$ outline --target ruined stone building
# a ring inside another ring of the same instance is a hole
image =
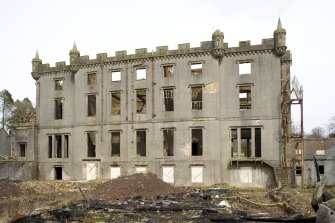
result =
[[[240,41],[238,47],[230,47],[224,40],[223,32],[216,30],[212,35],[212,40],[201,42],[200,47],[191,48],[189,43],[178,44],[178,49],[172,50],[165,46],[158,46],[154,52],[149,52],[143,48],[130,55],[125,51],[117,51],[114,56],[109,56],[105,53],[100,53],[93,59],[81,55],[75,43],[69,54],[71,63],[59,62],[53,67],[43,63],[38,54],[32,60],[32,75],[36,82],[36,108],[37,112],[36,137],[29,138],[33,142],[24,144],[26,151],[22,160],[35,161],[38,167],[37,175],[38,179],[61,179],[65,180],[108,179],[139,172],[152,172],[165,181],[179,185],[189,185],[195,183],[208,185],[223,183],[238,186],[272,186],[275,182],[275,169],[282,168],[283,152],[283,133],[282,96],[283,80],[290,78],[291,55],[286,46],[286,32],[279,19],[273,38],[263,39],[261,44],[253,45],[248,41]],[[21,146],[15,145],[14,150]]]

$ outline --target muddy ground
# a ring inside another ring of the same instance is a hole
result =
[[[224,185],[217,185],[210,188],[206,187],[175,187],[160,180],[153,174],[136,174],[131,176],[123,176],[113,180],[79,181],[28,181],[24,182],[5,180],[0,180],[0,222],[138,222],[281,222],[285,221],[292,222],[315,222],[315,214],[310,204],[313,188],[282,188],[278,190],[252,188],[248,189],[240,189],[228,187]],[[335,193],[335,188],[327,188],[331,193]]]

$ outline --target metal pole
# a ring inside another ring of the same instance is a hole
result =
[[[300,100],[301,116],[301,187],[305,186],[304,185],[304,131],[303,114],[303,99]]]

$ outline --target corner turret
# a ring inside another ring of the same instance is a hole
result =
[[[287,48],[286,45],[286,31],[282,26],[280,18],[279,17],[278,22],[277,29],[275,30],[273,35],[274,37],[274,45],[275,45],[274,49],[274,53],[279,57],[283,56],[285,53]]]
[[[216,58],[221,59],[223,57],[224,53],[224,48],[223,50],[224,44],[224,34],[220,30],[216,30],[212,35],[212,39],[213,45],[212,55]]]
[[[42,64],[42,60],[39,58],[39,54],[37,49],[35,56],[32,60],[32,71],[31,73],[33,78],[37,81],[39,79],[40,75],[38,74],[38,70],[39,71]]]
[[[80,53],[77,49],[76,42],[74,42],[72,50],[71,49],[69,53],[70,59],[70,65],[77,64],[79,61]]]

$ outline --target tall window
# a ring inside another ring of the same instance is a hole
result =
[[[230,135],[231,139],[231,153],[232,157],[237,157],[238,155],[238,146],[237,129],[231,129]]]
[[[47,136],[48,150],[48,158],[68,158],[69,156],[69,135],[67,134],[55,134],[53,135],[49,135]]]
[[[96,157],[96,133],[94,132],[87,132],[87,157]]]
[[[95,73],[90,73],[88,74],[87,75],[87,85],[96,85],[97,78],[97,74]]]
[[[96,116],[96,95],[94,94],[90,94],[92,95],[87,95],[88,105],[88,116],[92,117],[95,116]]]
[[[231,157],[235,158],[240,157],[248,158],[251,157],[261,157],[262,144],[261,139],[262,141],[261,134],[261,128],[257,127],[252,127],[248,128],[235,128],[230,130],[231,146]],[[238,140],[240,140],[240,144],[238,144]]]
[[[196,129],[192,129],[192,156],[202,156],[203,154],[203,132],[201,128],[194,128]]]
[[[192,109],[195,110],[202,110],[202,86],[196,86],[198,87],[193,87],[191,88],[192,92]]]
[[[136,133],[136,141],[137,143],[136,142],[137,149],[136,147],[137,153],[137,155],[140,156],[146,156],[146,131],[144,130],[137,130]]]
[[[136,90],[136,109],[137,113],[144,114],[146,113],[146,89],[139,89],[141,90]]]
[[[56,153],[55,156],[57,158],[62,158],[62,135],[55,135],[55,148],[56,146],[55,153]]]
[[[120,132],[111,132],[111,156],[119,157],[120,155]]]
[[[18,144],[19,146],[19,157],[26,157],[26,143],[20,143]]]
[[[173,156],[174,154],[174,129],[163,129],[163,155],[166,156]]]
[[[243,157],[251,157],[251,128],[242,128],[241,131],[241,152],[240,156]]]
[[[239,86],[239,93],[240,109],[243,110],[247,109],[251,109],[251,85],[247,85],[243,86]]]
[[[111,95],[112,99],[111,106],[112,107],[111,110],[111,114],[114,115],[120,115],[121,101],[121,96],[120,91],[116,91],[118,92],[112,92]]]
[[[58,98],[59,99],[55,99],[55,119],[62,119],[63,113],[63,100]]]
[[[169,77],[173,77],[174,73],[174,66],[172,65],[165,65],[167,66],[163,66],[164,73],[164,77],[168,78]]]
[[[166,88],[168,89],[163,89],[164,103],[164,111],[174,111],[174,93],[173,88]]]

